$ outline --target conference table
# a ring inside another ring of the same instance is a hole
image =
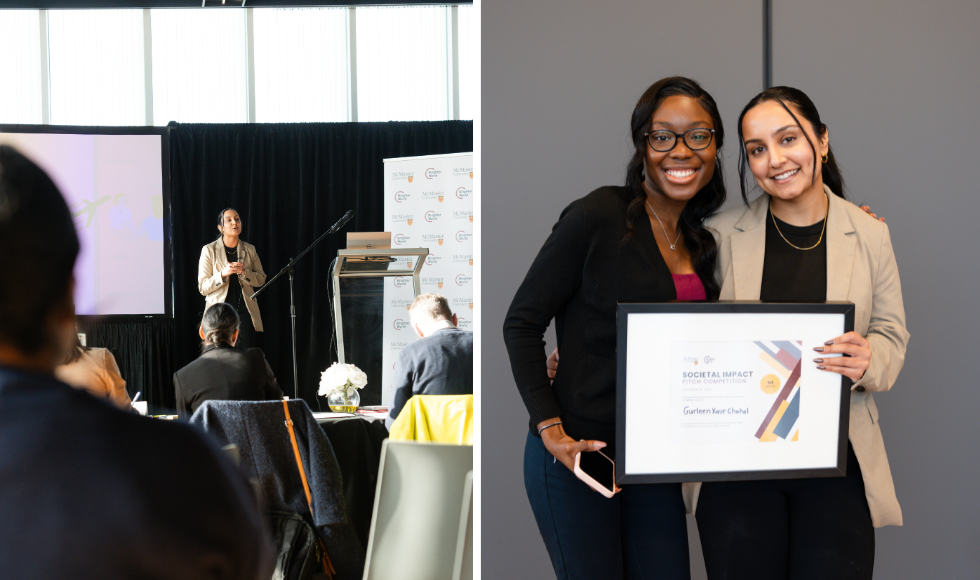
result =
[[[379,471],[382,445],[388,434],[384,421],[385,414],[342,414],[312,413],[330,441],[340,468],[343,479],[344,494],[352,513],[348,514],[359,538],[366,550],[370,528]]]

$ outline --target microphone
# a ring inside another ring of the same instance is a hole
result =
[[[352,218],[354,214],[354,210],[349,210],[345,215],[340,218],[330,229],[327,233],[333,233],[338,230],[346,224]]]

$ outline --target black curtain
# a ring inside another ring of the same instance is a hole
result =
[[[294,281],[299,387],[301,395],[315,411],[319,374],[336,359],[331,343],[333,323],[327,297],[331,262],[346,245],[345,231],[383,231],[383,159],[473,151],[473,123],[469,121],[342,123],[332,124],[171,124],[172,213],[174,260],[174,368],[180,368],[195,358],[200,350],[197,330],[205,303],[197,288],[197,268],[202,246],[218,238],[217,215],[225,207],[237,208],[244,224],[241,238],[255,246],[269,279],[351,208],[356,216],[341,232],[324,240],[297,264]],[[258,297],[265,332],[258,341],[286,395],[293,396],[293,381],[288,277],[284,275]],[[361,404],[379,404],[381,399],[370,393]]]

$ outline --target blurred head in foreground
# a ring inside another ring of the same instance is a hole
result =
[[[12,147],[0,145],[0,252],[5,264],[0,270],[0,366],[51,373],[70,346],[75,330],[72,297],[73,282],[72,271],[80,248],[69,209],[60,192],[45,172]]]

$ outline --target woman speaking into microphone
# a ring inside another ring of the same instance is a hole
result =
[[[258,305],[250,297],[254,292],[254,288],[264,284],[266,276],[254,246],[240,239],[242,228],[242,221],[236,209],[228,208],[219,213],[217,227],[221,235],[214,241],[204,246],[199,260],[198,283],[199,290],[206,299],[205,309],[218,302],[224,302],[234,307],[241,319],[238,345],[247,348],[256,344],[256,332],[262,332],[263,328]]]

